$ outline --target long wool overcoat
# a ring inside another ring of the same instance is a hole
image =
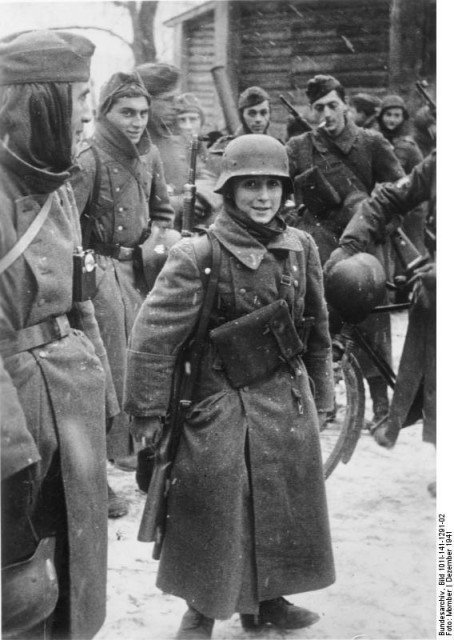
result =
[[[93,191],[97,167],[92,147],[96,146],[99,156],[100,184],[98,200],[93,203],[92,213],[96,220],[90,240],[90,247],[103,244],[133,247],[137,245],[149,220],[162,222],[172,226],[173,210],[170,205],[160,157],[156,147],[151,144],[147,134],[143,135],[138,145],[134,145],[104,116],[97,123],[94,137],[77,158],[82,170],[73,179],[74,194],[81,215]],[[137,277],[131,260],[123,261],[97,253],[98,273],[98,290],[93,300],[96,316],[107,352],[117,394],[120,404],[122,403],[126,348],[133,323],[147,292],[147,287],[143,278]],[[114,459],[132,452],[127,417],[122,413],[116,417],[107,437],[107,456]],[[82,216],[83,229],[88,221]]]
[[[0,331],[3,349],[15,332],[62,314],[68,314],[72,328],[66,337],[16,354],[4,354],[4,367],[16,391],[26,422],[17,415],[7,416],[3,412],[9,408],[14,412],[14,404],[2,402],[2,461],[7,461],[2,470],[2,479],[6,480],[12,495],[2,495],[3,507],[8,508],[21,494],[21,487],[14,493],[14,479],[20,471],[32,464],[32,520],[39,537],[57,534],[57,551],[62,551],[68,564],[65,582],[60,584],[62,594],[67,590],[70,623],[68,638],[92,638],[105,619],[107,563],[107,510],[105,416],[114,415],[120,411],[91,302],[72,304],[73,252],[81,243],[79,217],[67,173],[51,174],[28,165],[2,146],[0,150],[0,203],[2,214],[0,229],[0,255],[4,256],[19,240],[39,212],[49,193],[54,192],[51,209],[45,222],[29,246],[0,277],[1,297]],[[29,529],[13,518],[2,536],[3,564],[9,564],[32,554],[35,544]],[[50,469],[61,474],[60,486],[63,492],[63,505],[56,501],[62,496],[46,495],[41,489]],[[10,433],[13,425],[22,426],[22,433]]]
[[[388,422],[392,437],[397,438],[400,429],[407,424],[411,424],[421,417],[421,407],[423,420],[423,440],[436,443],[436,310],[435,291],[426,296],[424,306],[417,297],[409,313],[409,323],[397,376]],[[395,184],[381,188],[375,197],[362,203],[359,209],[347,227],[341,239],[341,245],[351,244],[357,251],[364,251],[383,234],[384,225],[397,212],[404,215],[423,202],[428,201],[426,225],[431,232],[435,234],[436,220],[436,154],[433,152],[416,166],[409,176]],[[433,246],[428,245],[428,252],[434,262],[436,257]]]
[[[333,400],[331,353],[320,263],[314,241],[305,233],[289,227],[266,248],[222,210],[211,229],[221,246],[221,267],[218,291],[229,318],[243,316],[278,299],[286,256],[290,256],[291,276],[284,297],[294,309],[296,323],[306,314],[315,318],[300,376],[295,374],[284,364],[272,376],[238,389],[231,387],[213,344],[207,339],[192,406],[186,420],[172,476],[168,515],[157,584],[164,591],[182,597],[207,616],[226,619],[236,611],[257,613],[259,600],[326,587],[335,580],[319,441],[317,412],[331,409]],[[208,238],[183,240],[172,248],[166,265],[138,315],[131,338],[126,385],[126,411],[137,416],[165,415],[178,350],[195,326],[203,297],[203,261],[198,260],[194,249]]]

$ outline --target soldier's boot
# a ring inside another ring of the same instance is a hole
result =
[[[376,424],[386,418],[389,412],[389,408],[388,389],[386,381],[380,376],[375,376],[370,378],[367,378],[370,394],[372,400],[373,416],[373,423]]]
[[[271,624],[281,629],[295,629],[307,627],[317,622],[320,618],[318,614],[309,610],[295,605],[281,597],[270,600],[264,601],[260,603],[258,615],[248,614],[241,614],[240,616],[242,625],[245,630],[251,630],[258,629],[266,624]]]
[[[176,636],[176,640],[203,640],[211,638],[215,620],[202,614],[188,604],[188,611],[184,614]]]
[[[121,498],[114,492],[112,488],[108,484],[108,518],[116,518],[126,516],[129,510],[127,501]]]

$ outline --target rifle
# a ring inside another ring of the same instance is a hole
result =
[[[193,135],[191,140],[190,149],[190,162],[188,180],[183,189],[183,210],[181,236],[186,237],[191,236],[193,232],[195,202],[196,194],[196,183],[195,185],[196,172],[197,156],[199,148],[199,139],[197,135]]]
[[[296,109],[289,103],[283,95],[279,95],[279,98],[282,103],[298,123],[300,123],[304,131],[304,132],[308,132],[312,131],[312,127],[308,121],[300,115]]]
[[[180,351],[174,371],[171,398],[165,420],[161,441],[157,453],[138,534],[138,540],[142,542],[154,541],[153,559],[159,559],[164,535],[167,512],[167,503],[172,466],[176,456],[182,431],[187,413],[191,406],[194,387],[199,371],[209,319],[215,296],[219,277],[221,252],[219,242],[208,232],[212,247],[212,258],[211,269],[204,269],[204,273],[210,273],[205,295],[194,337],[189,339]]]
[[[426,102],[430,108],[431,111],[434,115],[436,112],[436,103],[431,97],[426,90],[427,84],[425,81],[415,81],[415,85],[418,91]]]

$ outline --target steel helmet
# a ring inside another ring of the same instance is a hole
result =
[[[326,276],[325,283],[325,294],[327,302],[339,313],[344,321],[358,323],[364,320],[376,306],[382,302],[385,295],[386,276],[383,267],[377,258],[367,253],[357,253],[351,257],[336,263]]]
[[[283,178],[284,194],[287,195],[293,191],[292,184],[289,174],[289,164],[286,150],[284,145],[272,136],[261,134],[246,134],[233,139],[226,147],[221,162],[221,172],[214,190],[217,193],[222,193],[228,182],[234,177],[254,175],[268,175]]]
[[[409,119],[409,114],[406,106],[404,101],[402,97],[398,95],[386,95],[382,100],[381,106],[379,114],[379,118],[381,118],[386,110],[393,108],[398,108],[402,109],[405,119]]]

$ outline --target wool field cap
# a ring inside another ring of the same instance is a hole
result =
[[[101,88],[99,99],[99,109],[101,113],[107,113],[110,109],[115,101],[123,97],[127,97],[129,92],[145,97],[149,106],[151,101],[151,97],[147,91],[145,86],[140,76],[136,70],[130,73],[118,72],[113,74]]]
[[[338,90],[343,97],[344,93],[344,89],[341,83],[337,79],[332,76],[326,75],[317,75],[308,81],[306,90],[306,94],[311,104],[329,93],[333,90]]]
[[[176,114],[179,115],[186,113],[198,113],[203,124],[204,118],[204,113],[200,102],[196,96],[192,93],[188,92],[180,95],[176,97],[174,101],[174,105],[176,110]]]
[[[176,87],[180,78],[180,70],[173,65],[165,63],[153,63],[144,63],[136,67],[136,71],[138,72],[148,91],[151,96],[156,96],[168,92]]]
[[[381,105],[381,101],[378,97],[371,94],[363,93],[357,93],[350,98],[350,102],[358,109],[363,111],[367,114],[372,114],[375,110],[379,109]]]
[[[252,86],[243,91],[239,97],[238,108],[241,112],[244,109],[260,104],[265,101],[270,101],[270,97],[266,91],[260,87]]]
[[[89,80],[90,74],[90,63],[95,47],[91,41],[83,36],[60,30],[37,30],[9,35],[0,40],[0,85],[52,82],[85,82]]]

